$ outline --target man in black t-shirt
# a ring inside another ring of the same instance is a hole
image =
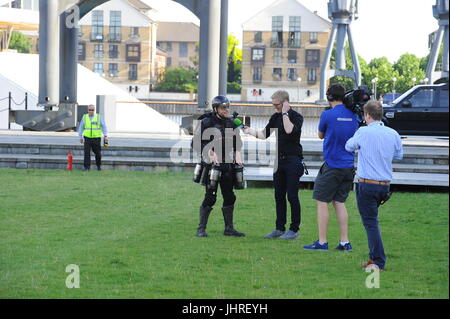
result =
[[[300,142],[301,130],[303,122],[303,116],[292,109],[289,105],[289,95],[286,91],[278,90],[272,96],[272,103],[276,111],[271,117],[265,128],[261,131],[257,131],[248,127],[244,128],[244,132],[261,139],[265,139],[269,137],[271,133],[271,129],[275,130],[277,147],[277,158],[276,165],[273,176],[273,180],[275,192],[276,210],[276,229],[263,238],[297,239],[301,220],[301,208],[298,193],[298,188],[299,180],[304,172],[302,149]],[[287,206],[286,201],[286,194],[291,207],[291,223],[288,231],[285,230]]]

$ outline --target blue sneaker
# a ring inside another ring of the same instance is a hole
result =
[[[305,250],[315,250],[328,251],[328,243],[324,243],[323,245],[320,244],[318,240],[313,243],[313,244],[305,246],[304,247]]]
[[[345,245],[341,245],[339,242],[339,245],[335,248],[338,250],[351,252],[352,251],[352,247],[350,243],[346,243]]]

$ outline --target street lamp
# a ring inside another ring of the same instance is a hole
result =
[[[395,98],[395,94],[396,92],[395,90],[395,86],[397,79],[398,78],[394,77],[392,78],[393,84],[393,93],[392,100],[396,99]]]
[[[428,83],[428,78],[425,78],[420,81],[422,83],[420,84],[424,84]]]
[[[297,78],[298,84],[298,93],[297,95],[298,99],[298,103],[300,103],[300,84],[302,80],[302,78],[300,77]]]
[[[371,81],[373,85],[372,89],[374,93],[374,99],[377,100],[377,93],[376,95],[377,91],[376,93],[377,87],[377,83],[378,79],[376,76],[373,80],[372,78],[372,81]]]

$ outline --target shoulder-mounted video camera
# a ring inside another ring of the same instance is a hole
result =
[[[344,97],[343,102],[346,107],[358,116],[360,123],[363,123],[364,117],[363,107],[370,99],[370,95],[367,86],[359,86],[358,88],[347,92]]]

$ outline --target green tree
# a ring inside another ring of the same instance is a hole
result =
[[[420,66],[424,64],[423,63],[422,59],[417,57],[413,54],[406,53],[401,55],[399,59],[394,63],[393,68],[397,71],[399,75],[396,87],[397,88],[396,92],[402,93],[410,89],[413,85],[418,84],[425,78],[425,70]],[[412,80],[415,79],[416,81]]]
[[[372,80],[375,78],[379,78],[376,84],[377,88],[377,98],[389,92],[392,92],[394,84],[393,80],[394,76],[400,82],[400,76],[397,70],[395,70],[393,66],[386,57],[372,59],[365,69],[362,77],[363,77],[362,81],[371,91],[373,88]],[[396,85],[396,91],[399,91]]]
[[[20,53],[30,53],[32,45],[32,40],[27,37],[21,33],[16,31],[13,31],[11,35],[9,46],[9,49],[14,49],[18,51]]]
[[[155,89],[162,92],[176,92],[193,93],[197,91],[197,72],[192,69],[186,69],[182,67],[167,67],[164,73],[161,74],[158,82]]]
[[[227,90],[231,93],[239,93],[241,89],[242,62],[242,51],[239,47],[239,41],[235,36],[230,34],[228,37],[228,41],[227,58],[228,56],[227,65]]]

